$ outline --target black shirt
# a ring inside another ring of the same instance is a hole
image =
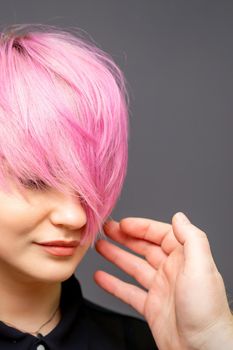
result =
[[[24,333],[1,322],[0,323],[0,350],[58,350],[62,349],[67,350],[145,350],[158,350],[153,338],[149,327],[146,322],[138,318],[121,314],[107,309],[88,300],[83,297],[80,284],[74,275],[66,281],[62,283],[61,304],[61,320],[55,328],[50,333],[43,337],[38,338],[28,333]]]

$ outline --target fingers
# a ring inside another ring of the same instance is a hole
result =
[[[163,240],[161,244],[161,247],[164,252],[168,255],[172,252],[177,248],[180,247],[178,248],[182,247],[181,243],[177,240],[174,234],[172,227],[171,227],[167,234],[165,235]]]
[[[148,293],[144,291],[138,287],[122,281],[116,277],[109,274],[103,271],[95,271],[94,278],[95,282],[102,288],[114,296],[131,306],[139,313],[143,315],[145,301]]]
[[[193,274],[210,273],[217,270],[211,251],[208,239],[206,234],[201,230],[192,224],[188,219],[183,213],[176,213],[172,219],[172,223],[175,236],[180,243],[184,246],[184,259],[185,263],[184,268],[184,273],[190,274],[191,270]]]
[[[147,261],[128,252],[104,240],[98,240],[96,244],[96,249],[102,256],[115,265],[131,276],[143,286],[144,288],[149,289],[153,281],[155,274],[155,270]]]
[[[155,244],[151,244],[151,243],[140,239],[129,236],[119,229],[120,227],[118,222],[112,220],[108,222],[107,227],[105,224],[105,233],[108,237],[117,242],[132,250],[136,253],[141,255],[146,258],[149,263],[156,268],[159,266],[159,265],[167,256],[161,248],[161,247]]]
[[[130,236],[129,236],[122,231],[120,230],[120,226],[118,222],[112,220],[107,222],[108,223],[104,225],[104,231],[107,236],[113,240],[131,249],[135,252],[144,256],[146,255],[149,247],[150,247],[150,243],[146,241]]]
[[[128,217],[130,218],[125,218],[120,221],[120,223],[112,220],[107,222],[104,226],[104,231],[112,233],[117,232],[122,232],[127,235],[135,238],[140,239],[156,244],[160,245],[164,237],[167,233],[171,227],[171,225],[166,223],[144,218],[134,218]]]
[[[180,244],[175,237],[171,225],[161,222],[153,220],[140,218],[124,218],[119,223],[113,220],[107,222],[103,227],[106,235],[117,242],[126,246],[131,249],[135,252],[144,256],[155,267],[155,262],[153,262],[153,257],[156,255],[159,262],[166,258],[168,254],[180,245]],[[157,249],[152,252],[150,249],[161,246],[162,249]],[[156,267],[158,265],[156,262]]]

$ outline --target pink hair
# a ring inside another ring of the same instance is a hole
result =
[[[10,168],[15,181],[21,186],[19,179],[39,179],[56,189],[63,192],[71,191],[81,198],[87,217],[87,223],[84,229],[83,240],[91,239],[92,245],[103,223],[110,214],[120,194],[126,174],[128,155],[128,98],[124,76],[111,57],[76,33],[50,25],[34,24],[12,25],[0,33],[0,155],[3,159],[0,163],[0,188],[9,191],[6,182],[5,164]]]

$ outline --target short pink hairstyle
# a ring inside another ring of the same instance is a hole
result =
[[[87,214],[87,223],[84,229],[82,242],[91,239],[92,245],[104,222],[110,214],[121,192],[126,173],[128,154],[128,97],[124,75],[110,56],[88,40],[82,38],[77,29],[65,30],[55,26],[39,24],[17,24],[5,28],[0,33],[0,189],[9,191],[6,181],[6,164],[18,186],[23,190],[22,183],[28,179],[44,183],[62,192],[71,193],[80,198]]]

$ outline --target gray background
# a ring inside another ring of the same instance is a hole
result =
[[[112,215],[116,220],[126,216],[142,216],[170,222],[172,215],[178,211],[184,211],[196,225],[205,230],[208,235],[215,260],[224,278],[229,298],[233,295],[232,258],[233,233],[232,228],[232,189],[233,169],[232,152],[233,148],[232,127],[233,97],[233,1],[198,0],[192,1],[142,0],[87,0],[79,1],[51,0],[41,1],[9,0],[1,2],[0,25],[15,23],[43,23],[66,26],[77,26],[88,32],[101,48],[109,52],[125,73],[131,98],[130,117],[131,130],[128,174],[122,194]],[[82,285],[83,294],[93,301],[110,308],[125,313],[139,316],[133,309],[106,293],[95,284],[92,277],[94,271],[99,268],[111,272],[127,281],[134,281],[100,257],[94,250],[90,250],[77,270],[77,275]]]

